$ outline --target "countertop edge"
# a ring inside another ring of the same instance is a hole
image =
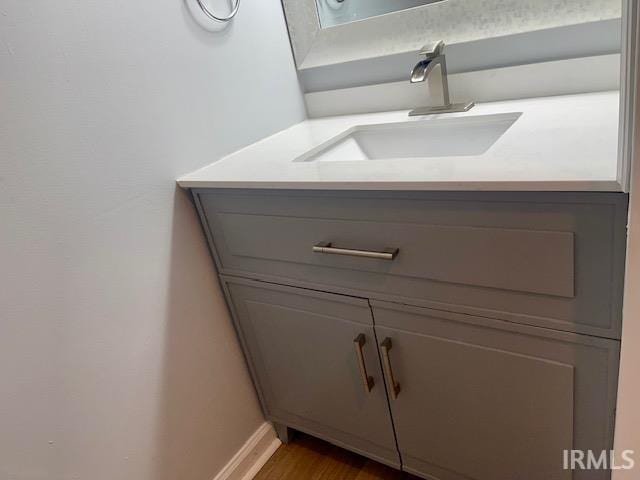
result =
[[[366,191],[525,191],[548,192],[609,192],[624,193],[622,186],[617,180],[554,181],[462,181],[454,182],[450,181],[440,182],[315,182],[305,181],[267,182],[235,181],[212,181],[190,180],[177,180],[179,187],[186,189],[247,189],[312,190],[343,190]]]

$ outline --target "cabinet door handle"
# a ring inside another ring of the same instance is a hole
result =
[[[400,391],[400,384],[395,380],[391,364],[389,352],[392,347],[392,343],[391,339],[387,337],[383,341],[380,346],[382,351],[383,360],[383,364],[386,376],[389,383],[390,390],[392,399],[396,400]]]
[[[333,246],[333,244],[329,242],[321,242],[312,247],[312,252],[319,253],[352,256],[388,260],[393,260],[399,252],[399,248],[386,248],[382,251],[378,251],[354,249],[341,248]]]
[[[358,361],[360,372],[362,377],[365,390],[367,393],[371,391],[374,385],[374,381],[373,377],[369,376],[367,372],[364,357],[363,351],[363,347],[366,342],[366,338],[364,334],[359,334],[354,340],[354,344]]]

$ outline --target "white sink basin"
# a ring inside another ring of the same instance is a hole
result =
[[[487,151],[508,129],[520,117],[521,112],[403,122],[383,124],[354,126],[295,159],[296,162],[327,161],[349,161],[460,156],[477,156]]]

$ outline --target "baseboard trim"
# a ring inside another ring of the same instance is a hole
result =
[[[213,480],[251,480],[258,472],[275,452],[281,444],[276,434],[274,429],[270,423],[265,422],[258,428],[222,470],[215,476]]]

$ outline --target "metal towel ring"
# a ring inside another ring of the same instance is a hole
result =
[[[208,7],[204,4],[202,0],[196,0],[197,4],[206,16],[213,20],[225,23],[231,21],[237,13],[239,9],[240,4],[240,0],[235,0],[235,5],[230,13],[226,16],[220,17],[211,12]]]

